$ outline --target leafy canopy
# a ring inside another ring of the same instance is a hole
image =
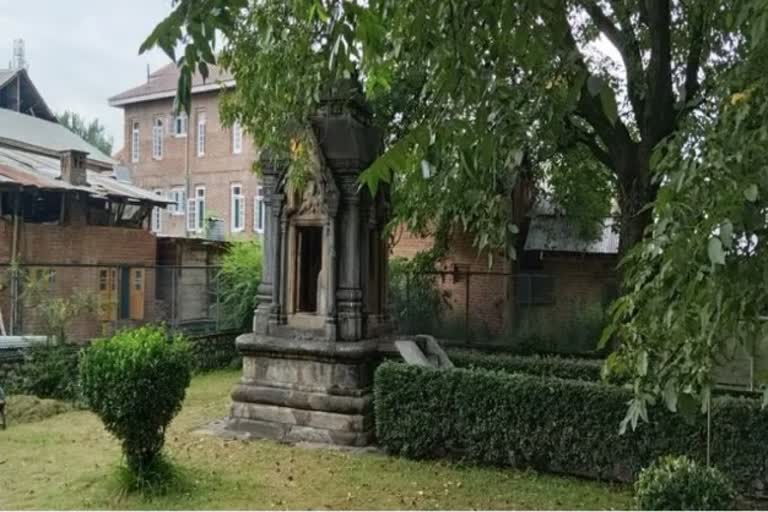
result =
[[[106,129],[97,118],[88,123],[85,118],[74,112],[66,110],[62,113],[57,115],[59,123],[80,137],[100,150],[106,155],[110,156],[113,148],[113,138],[106,133]]]

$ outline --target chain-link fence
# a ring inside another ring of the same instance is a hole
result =
[[[454,340],[462,343],[504,345],[521,352],[594,353],[606,320],[606,307],[616,295],[616,282],[613,276],[596,274],[591,272],[529,273],[482,272],[467,270],[456,271],[402,272],[390,277],[390,309],[402,334],[428,333],[445,340]]]
[[[122,328],[162,322],[173,328],[192,334],[219,332],[236,327],[221,306],[220,272],[218,267],[206,266],[147,266],[127,264],[109,265],[0,265],[0,336],[52,336],[83,340],[109,335]]]

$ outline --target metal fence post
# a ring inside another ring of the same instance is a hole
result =
[[[465,317],[464,336],[464,340],[466,344],[470,344],[469,333],[469,322],[470,292],[470,280],[471,272],[468,270],[465,275]]]
[[[177,315],[178,317],[177,304],[177,269],[175,266],[170,268],[171,276],[171,293],[170,316],[170,322],[175,330],[178,326],[178,322]]]
[[[220,332],[220,274],[218,271],[215,275],[216,291],[216,332]]]

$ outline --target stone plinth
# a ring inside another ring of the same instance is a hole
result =
[[[233,400],[228,429],[240,433],[247,433],[259,438],[268,438],[286,442],[312,442],[351,446],[365,446],[373,440],[372,375],[378,357],[376,342],[330,342],[313,339],[281,338],[256,334],[246,334],[237,338],[237,346],[243,357],[243,375],[241,381],[232,393]]]

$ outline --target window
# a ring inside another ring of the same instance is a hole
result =
[[[152,211],[151,224],[151,230],[155,233],[160,233],[162,230],[162,208],[155,206]],[[155,195],[162,197],[164,196],[162,189],[155,189],[154,191]]]
[[[554,276],[550,275],[532,274],[519,274],[515,279],[516,303],[521,304],[533,305],[542,304],[550,304],[555,303],[555,281]]]
[[[206,147],[206,140],[207,118],[205,111],[200,111],[197,115],[197,156],[201,157],[205,155]]]
[[[131,161],[136,164],[139,161],[140,153],[139,122],[134,120],[132,124],[131,141]]]
[[[156,118],[153,122],[153,146],[152,144],[153,151],[152,153],[153,159],[159,160],[163,158],[163,144],[164,126],[162,118]]]
[[[181,216],[185,214],[186,206],[186,190],[182,187],[175,187],[170,190],[169,196],[169,200],[174,201],[168,207],[168,211],[173,215]]]
[[[197,186],[195,189],[195,193],[194,197],[188,200],[187,223],[187,229],[191,232],[201,232],[205,225],[205,186]]]
[[[242,154],[243,132],[242,127],[239,121],[236,121],[232,127],[232,150],[234,154]]]
[[[242,185],[238,183],[231,185],[231,212],[230,210],[231,228],[231,232],[240,232],[244,230],[245,218],[245,198],[242,192]]]
[[[182,112],[174,118],[174,125],[173,130],[174,136],[179,137],[187,137],[188,118],[186,113]]]
[[[264,200],[263,189],[262,185],[257,187],[257,192],[254,198],[254,211],[253,228],[256,233],[264,233],[266,210]]]

